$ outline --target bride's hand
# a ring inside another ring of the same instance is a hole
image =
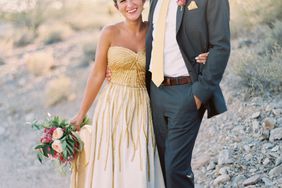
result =
[[[85,117],[79,114],[78,114],[70,121],[70,125],[71,123],[74,127],[76,131],[80,131],[80,127],[83,121],[84,118]]]
[[[205,64],[208,58],[208,56],[209,52],[200,54],[195,58],[197,63],[201,64]]]
[[[106,72],[106,78],[110,83],[111,79],[112,73],[110,69],[108,68],[110,67],[107,67]]]

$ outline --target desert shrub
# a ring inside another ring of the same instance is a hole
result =
[[[87,30],[93,29],[97,29],[101,28],[105,24],[103,16],[102,15],[99,19],[97,15],[96,16],[89,14],[83,13],[85,14],[76,15],[72,17],[70,15],[70,17],[66,19],[66,23],[69,24],[72,29],[76,31]],[[88,19],[85,19],[86,18]]]
[[[276,19],[281,20],[282,18],[282,1],[280,0],[263,0],[265,1],[257,0],[249,0],[247,1],[237,0],[240,6],[245,13],[248,17],[246,18],[248,19],[254,24],[269,24],[274,23]]]
[[[23,28],[28,30],[32,32],[36,35],[37,34],[37,30],[41,25],[49,20],[57,20],[57,21],[62,18],[65,13],[64,8],[65,0],[38,0],[34,1],[26,0],[17,0],[20,1],[25,1],[18,4],[24,4],[26,8],[21,10],[20,9],[7,11],[7,12],[2,11],[0,16],[2,16],[0,18],[4,20],[14,24],[18,29],[22,29]]]
[[[49,72],[54,64],[54,60],[53,55],[51,52],[38,52],[31,54],[27,55],[25,62],[26,65],[29,72],[36,76],[40,76],[45,74]]]
[[[49,23],[42,24],[38,29],[38,39],[41,43],[41,41],[45,44],[52,44],[63,41],[65,39],[71,36],[73,33],[72,29],[66,24],[54,22],[47,22]]]
[[[32,11],[29,10],[29,11],[14,13],[10,15],[12,20],[16,26],[21,27],[25,27],[35,33],[36,33],[37,28],[43,23],[45,19],[43,15],[43,14],[38,13],[42,11],[37,10],[39,9],[35,9]]]
[[[64,19],[65,23],[69,24],[72,29],[76,31],[87,30],[94,30],[102,28],[104,25],[115,22],[117,20],[121,20],[117,18],[118,12],[114,6],[112,1],[81,1],[78,3],[68,7],[68,15],[66,15]]]
[[[17,37],[16,35],[14,43],[13,45],[17,47],[22,47],[30,44],[34,41],[35,37],[35,36],[32,32],[24,31],[25,32],[21,32]]]
[[[53,44],[59,42],[61,42],[63,39],[62,33],[58,31],[56,31],[51,33],[50,33],[46,39],[45,38],[44,44],[48,45],[49,44]]]
[[[45,87],[45,93],[46,99],[45,101],[46,105],[51,106],[56,104],[62,101],[63,100],[68,99],[71,94],[71,79],[63,75],[61,76],[53,79],[49,81]]]
[[[263,55],[258,55],[253,51],[249,49],[244,49],[240,51],[235,52],[232,56],[231,62],[233,60],[232,67],[235,73],[241,77],[243,82],[249,89],[251,93],[256,94],[274,93],[278,93],[282,91],[282,60],[281,62],[282,56],[282,47],[276,46],[272,51]]]
[[[248,31],[251,29],[252,25],[251,21],[248,18],[247,13],[242,7],[242,6],[238,0],[231,0],[230,3],[230,10],[231,8],[230,15],[230,24],[231,34],[232,38],[237,38],[239,34],[241,35],[243,31]]]
[[[83,56],[81,64],[83,65],[87,65],[88,66],[94,59],[95,58],[96,44],[97,43],[94,42],[90,43],[84,44],[83,49]]]
[[[256,26],[260,24],[264,24],[268,25],[272,27],[275,21],[278,20],[282,20],[282,1],[280,0],[263,0],[265,1],[257,0],[245,0],[247,1],[239,0],[230,0],[231,14],[231,27],[232,35],[235,39],[242,31],[248,31],[254,26]]]
[[[0,66],[5,64],[5,63],[4,59],[0,56]]]
[[[277,45],[278,46],[282,47],[282,22],[280,21],[276,21],[273,25],[273,26],[271,29],[269,26],[268,30],[266,30],[265,34],[265,38],[261,39],[261,42],[259,48],[261,48],[263,54],[264,53],[271,53],[274,49]]]

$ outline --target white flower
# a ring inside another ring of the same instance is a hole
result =
[[[53,145],[51,145],[54,150],[59,153],[63,152],[62,144],[61,144],[60,140],[56,140],[51,144]]]
[[[57,140],[61,138],[62,137],[64,132],[63,131],[61,128],[57,128],[53,131],[52,138],[53,140]]]

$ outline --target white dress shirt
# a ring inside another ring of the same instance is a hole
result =
[[[164,52],[164,75],[169,77],[188,76],[189,74],[184,61],[177,42],[176,37],[176,18],[177,10],[178,6],[176,1],[174,0],[169,0],[170,2],[167,14],[166,23],[165,33]],[[163,1],[164,0],[158,0],[157,5],[156,5],[153,17],[153,29],[155,26],[157,21],[158,21],[160,6]],[[153,30],[153,41],[156,34],[154,28]],[[151,63],[153,63],[152,60]]]

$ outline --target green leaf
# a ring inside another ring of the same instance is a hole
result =
[[[66,148],[66,144],[67,145],[65,138],[64,140],[61,140],[63,150],[67,149]]]
[[[63,155],[66,160],[68,155],[66,148],[63,152]]]
[[[54,148],[51,148],[50,152],[53,157],[55,153],[56,152],[52,149]]]
[[[67,147],[66,148],[69,155],[72,155],[74,152],[74,148],[71,144],[67,144]]]
[[[43,155],[48,158],[48,152],[49,154],[48,148],[49,150],[49,145],[44,145],[43,149],[42,147],[43,153]]]
[[[37,153],[37,158],[42,165],[43,157],[41,153]]]
[[[45,147],[45,145],[38,145],[33,149],[37,150],[35,149],[40,149]]]
[[[59,140],[62,142],[64,142],[66,140],[66,136],[64,136]]]
[[[70,135],[69,135],[67,140],[66,141],[74,144],[75,142],[72,136]]]
[[[86,116],[85,116],[81,125],[82,128],[83,126],[91,123],[90,119]]]
[[[34,121],[31,123],[32,129],[36,130],[40,130],[44,127],[43,126],[42,124],[35,120],[36,121]]]

